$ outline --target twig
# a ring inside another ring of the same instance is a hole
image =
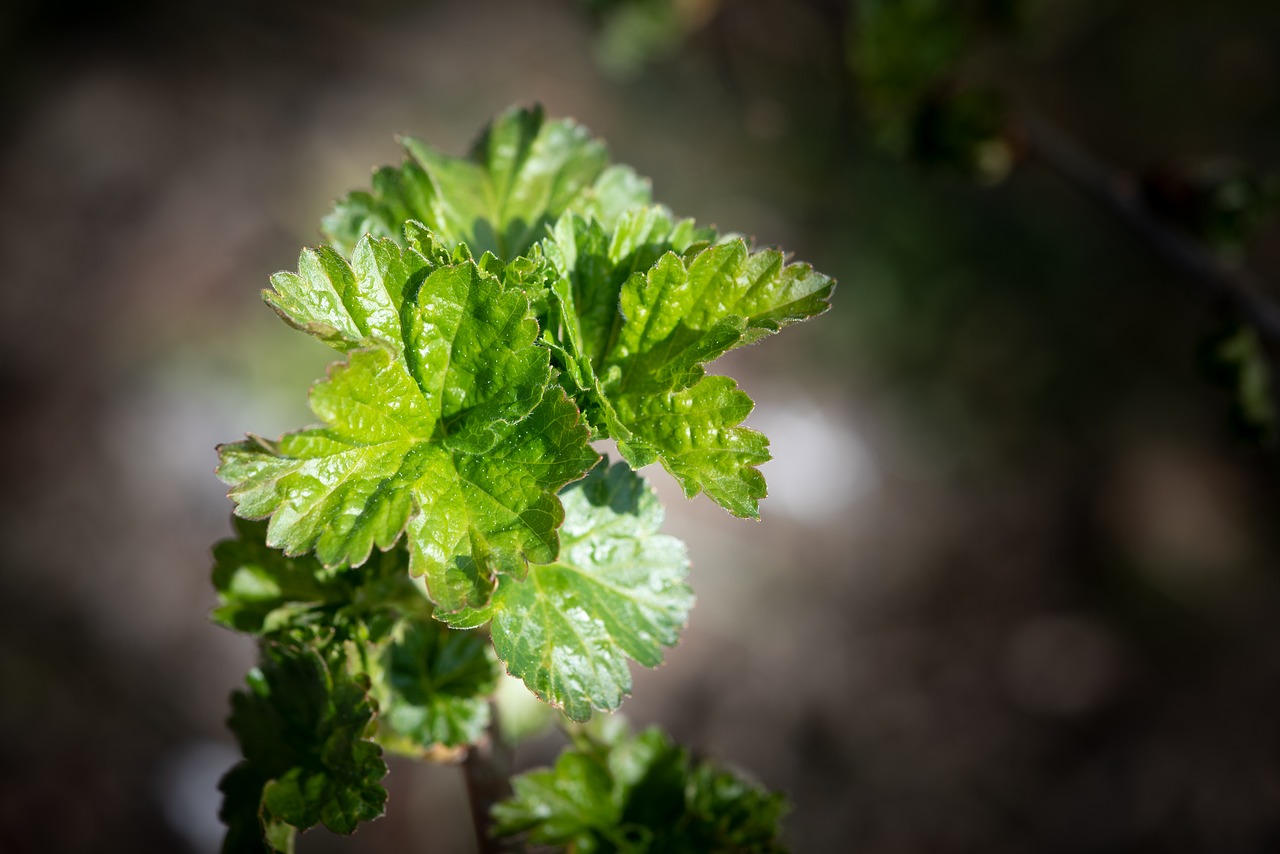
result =
[[[1201,284],[1213,295],[1225,299],[1263,338],[1280,345],[1280,308],[1266,295],[1267,289],[1261,278],[1249,271],[1226,266],[1202,244],[1159,219],[1146,203],[1133,179],[1095,159],[1057,128],[1039,116],[1024,112],[1016,126],[1026,150],[1077,189],[1110,211],[1167,261]]]
[[[495,709],[488,737],[470,749],[462,765],[472,821],[480,854],[504,854],[514,850],[505,843],[490,836],[491,825],[490,810],[495,803],[510,796],[512,792],[510,784],[511,764],[510,748],[501,740]]]

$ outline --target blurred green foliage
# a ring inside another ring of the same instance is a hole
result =
[[[722,0],[580,0],[596,21],[599,30],[595,50],[597,62],[606,73],[622,78],[635,77],[649,64],[670,57],[684,42],[713,16]]]
[[[1167,165],[1146,170],[1141,177],[1142,195],[1156,215],[1205,243],[1227,258],[1236,261],[1241,259],[1251,241],[1280,208],[1280,171],[1252,168],[1237,160],[1218,159],[1183,165]]]
[[[1014,28],[1020,20],[1021,0],[863,0],[853,5],[853,20],[847,48],[849,65],[857,82],[863,106],[874,123],[876,139],[889,150],[930,164],[945,165],[996,180],[1008,172],[1010,155],[1002,149],[1003,113],[998,96],[988,89],[965,84],[961,65],[979,40]]]

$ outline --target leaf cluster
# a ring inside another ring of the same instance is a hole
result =
[[[266,523],[236,520],[236,536],[215,546],[214,584],[221,601],[213,616],[218,623],[259,637],[261,664],[249,675],[247,688],[233,695],[230,723],[246,758],[224,777],[222,819],[229,825],[223,851],[293,850],[295,831],[321,823],[334,832],[351,833],[359,822],[380,816],[385,802],[383,748],[418,757],[444,758],[480,738],[491,719],[487,698],[496,687],[500,669],[483,636],[452,630],[431,617],[431,605],[407,571],[404,551],[393,549],[357,569],[326,570],[312,555],[290,558],[264,544]]]
[[[495,834],[500,837],[520,837],[531,843],[561,846],[581,852],[667,852],[679,854],[719,851],[750,852],[782,852],[777,836],[780,820],[787,808],[785,800],[710,762],[697,760],[654,727],[632,736],[616,725],[579,731],[572,747],[561,754],[553,768],[531,771],[514,780],[514,797],[495,806]]]
[[[675,216],[650,200],[648,184],[627,167],[610,165],[605,147],[572,122],[549,122],[535,109],[509,111],[494,121],[465,158],[447,157],[410,138],[405,163],[375,171],[371,189],[342,198],[323,224],[330,245],[302,251],[296,271],[277,273],[263,298],[287,322],[341,355],[310,393],[317,424],[270,439],[253,435],[220,447],[219,474],[236,506],[236,535],[215,548],[216,621],[260,638],[263,664],[235,700],[231,722],[247,758],[225,781],[228,851],[258,828],[269,846],[288,851],[295,831],[319,823],[341,833],[381,812],[381,749],[446,760],[483,737],[501,666],[574,721],[617,707],[631,688],[630,660],[654,667],[677,640],[693,602],[684,545],[660,532],[663,508],[635,469],[657,462],[673,475],[689,497],[702,492],[737,516],[758,517],[768,439],[741,424],[754,405],[731,378],[707,375],[707,365],[721,355],[825,310],[834,282],[807,266]],[[614,439],[624,461],[608,465],[590,443]],[[693,792],[721,791],[711,780]]]

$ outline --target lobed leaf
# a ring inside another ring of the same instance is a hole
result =
[[[434,746],[456,747],[476,743],[490,724],[489,698],[496,689],[500,673],[490,645],[482,634],[454,630],[435,620],[406,622],[382,655],[384,679],[379,692],[382,715],[379,723],[389,732],[380,732],[379,739],[393,750],[419,755],[427,754]]]
[[[332,665],[368,677],[381,711],[377,740],[384,748],[419,757],[448,758],[448,749],[475,742],[489,723],[488,699],[495,690],[500,671],[490,645],[482,634],[451,629],[432,617],[432,609],[422,589],[409,577],[407,549],[397,546],[358,569],[327,569],[312,556],[291,558],[265,545],[266,523],[236,519],[237,536],[215,546],[214,582],[222,605],[213,613],[222,625],[314,650]]]
[[[411,291],[417,275],[444,265],[430,260],[413,247],[404,252],[391,240],[365,238],[356,243],[350,264],[332,247],[323,246],[316,250],[305,249],[300,255],[297,272],[280,272],[271,277],[274,290],[265,290],[262,297],[287,323],[344,352],[374,340],[395,348],[402,346],[400,315],[407,291]]]
[[[622,462],[609,467],[603,460],[586,478],[561,492],[566,514],[559,561],[530,567],[527,578],[502,577],[487,607],[448,617],[454,625],[475,626],[491,620],[490,632],[498,658],[540,698],[563,709],[570,719],[585,721],[594,709],[615,710],[631,687],[628,658],[650,667],[661,663],[663,647],[675,645],[694,599],[685,579],[689,567],[682,542],[660,533],[662,510],[655,493]]]
[[[650,197],[649,185],[628,167],[610,166],[606,147],[571,120],[547,121],[541,107],[508,110],[493,121],[464,158],[443,155],[418,140],[408,137],[402,141],[410,157],[401,167],[385,167],[374,173],[372,191],[354,192],[339,202],[322,224],[327,237],[340,252],[350,252],[364,234],[399,240],[405,223],[416,219],[441,236],[450,247],[465,243],[477,257],[488,251],[505,261],[524,254],[565,211],[573,211],[612,224],[623,211],[646,204]]]
[[[636,468],[658,460],[676,477],[689,498],[702,491],[736,515],[756,517],[766,484],[756,467],[769,459],[765,436],[739,425],[751,411],[752,401],[729,379],[705,377],[705,365],[728,350],[751,342],[825,310],[835,283],[803,264],[787,264],[784,255],[771,249],[752,253],[740,238],[708,245],[700,237],[646,211],[625,216],[611,242],[600,226],[580,219],[561,220],[544,250],[561,277],[549,286],[558,324],[552,345],[591,424],[618,441],[620,452]],[[646,231],[641,223],[650,215],[663,227]]]
[[[572,308],[556,318],[566,334],[580,341],[578,353],[596,367],[600,366],[616,335],[620,322],[619,301],[623,285],[631,275],[647,271],[667,252],[684,253],[692,247],[702,247],[717,238],[714,229],[697,227],[691,219],[675,221],[664,207],[649,206],[623,213],[612,230],[599,220],[568,214],[556,223],[551,238],[543,242],[542,249],[558,275],[563,305]]]
[[[397,341],[354,350],[311,393],[311,408],[325,425],[290,433],[273,442],[257,438],[221,447],[218,474],[227,484],[241,518],[271,518],[266,544],[293,556],[312,550],[325,567],[359,566],[375,546],[386,551],[408,530],[411,572],[425,576],[431,600],[446,611],[485,602],[498,572],[522,574],[525,561],[552,561],[558,552],[557,529],[564,515],[555,491],[587,470],[596,458],[573,404],[552,385],[548,351],[533,344],[538,331],[526,298],[469,261],[429,269],[401,304]]]
[[[758,517],[758,501],[766,495],[766,482],[757,467],[770,459],[767,437],[740,424],[754,407],[753,400],[728,377],[708,376],[691,387],[665,397],[634,395],[616,397],[616,413],[635,439],[618,443],[621,454],[638,467],[656,458],[676,479],[689,499],[703,492],[738,517]]]
[[[494,806],[495,834],[501,837],[519,836],[536,845],[562,845],[579,852],[662,852],[666,854],[697,854],[710,851],[779,852],[784,850],[778,838],[786,803],[782,796],[770,793],[708,762],[695,760],[655,728],[634,736],[581,734],[561,755],[553,768],[530,771],[513,778],[513,797]]]
[[[287,634],[292,629],[322,625],[335,631],[336,641],[357,635],[364,640],[379,641],[392,623],[406,616],[430,617],[430,605],[423,592],[409,579],[407,551],[396,548],[380,554],[359,570],[326,568],[312,555],[290,557],[266,545],[267,523],[234,518],[236,536],[219,542],[214,548],[213,582],[220,602],[212,614],[216,622],[234,630],[262,636]],[[367,624],[357,633],[350,631],[355,621]]]
[[[572,122],[549,122],[535,109],[510,111],[496,119],[465,158],[447,157],[410,138],[406,163],[375,173],[372,192],[351,194],[324,222],[334,246],[302,252],[296,272],[277,273],[263,297],[287,322],[346,354],[311,391],[311,408],[322,423],[269,440],[254,437],[221,447],[218,472],[237,507],[237,535],[214,550],[219,623],[262,636],[262,667],[234,697],[231,723],[246,757],[223,778],[226,850],[292,850],[297,829],[322,823],[342,833],[383,811],[381,748],[434,757],[476,741],[487,726],[499,659],[538,696],[578,721],[617,707],[631,688],[630,660],[655,667],[678,638],[693,602],[683,544],[658,532],[663,516],[656,496],[627,465],[599,463],[588,439],[611,436],[632,467],[660,461],[691,497],[701,490],[738,516],[756,516],[766,485],[756,466],[769,459],[766,437],[741,425],[753,404],[731,379],[705,376],[705,366],[723,353],[825,310],[834,283],[812,270],[649,205],[648,184],[626,167],[609,166],[605,147]],[[516,779],[516,797],[494,810],[502,832],[579,850],[774,851],[782,800],[688,755],[654,731],[632,738],[583,736],[553,769]],[[456,631],[490,623],[491,651],[480,634]]]
[[[213,584],[218,593],[219,605],[213,612],[214,620],[229,629],[256,634],[267,634],[293,624],[305,612],[350,602],[353,590],[340,573],[327,570],[311,556],[289,557],[265,545],[266,523],[234,519],[237,537],[220,541],[214,548]]]
[[[262,667],[250,675],[250,690],[234,693],[229,724],[241,746],[245,758],[224,777],[221,786],[225,796],[221,816],[229,828],[223,851],[263,850],[263,840],[276,850],[292,851],[294,829],[305,829],[320,823],[337,833],[352,833],[360,822],[381,816],[387,795],[380,782],[387,770],[379,746],[366,738],[376,710],[369,696],[367,679],[350,676],[344,668],[332,666],[313,649],[268,641],[261,648]]]

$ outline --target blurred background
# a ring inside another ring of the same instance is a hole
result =
[[[762,523],[733,520],[705,499],[685,502],[663,471],[648,471],[668,502],[667,531],[688,540],[699,602],[683,640],[659,670],[639,672],[624,714],[747,771],[793,799],[786,840],[799,852],[1248,852],[1280,849],[1280,502],[1267,346],[1233,307],[1161,256],[1032,150],[1016,118],[1036,114],[1133,180],[1162,226],[1272,283],[1280,282],[1280,224],[1265,215],[1280,167],[1280,5],[1268,0],[901,0],[479,2],[416,0],[100,4],[11,0],[0,13],[0,383],[3,491],[0,525],[0,850],[214,852],[221,838],[216,780],[238,755],[224,724],[228,698],[255,657],[249,640],[211,626],[210,544],[228,534],[230,505],[213,473],[215,443],[307,424],[304,388],[321,375],[330,351],[283,326],[256,296],[273,271],[291,268],[333,200],[401,156],[393,135],[409,132],[455,154],[503,107],[536,101],[600,134],[676,212],[786,248],[840,281],[831,313],[723,361],[759,404],[750,422],[774,439]],[[458,769],[392,764],[388,816],[341,840],[319,829],[301,838],[301,851],[472,851]],[[517,755],[524,764],[550,762],[557,744],[536,742]]]

